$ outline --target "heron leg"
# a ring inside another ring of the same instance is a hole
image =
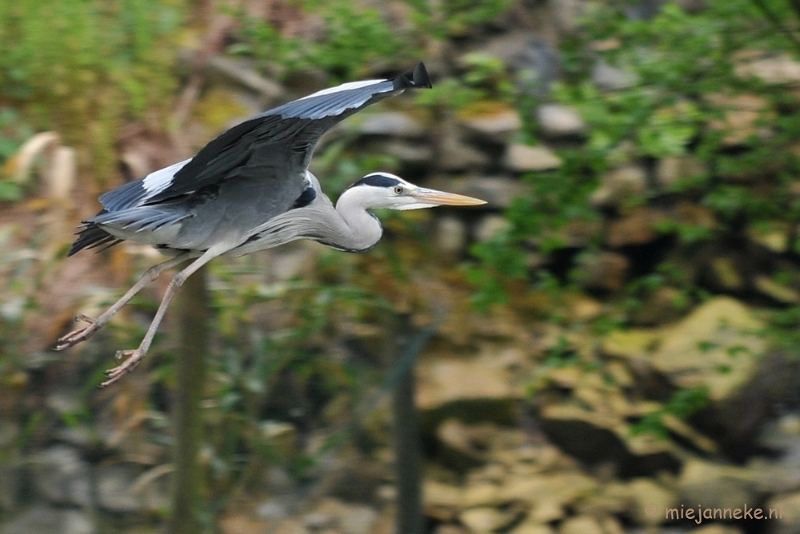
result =
[[[120,365],[104,372],[108,379],[100,384],[101,388],[109,386],[134,369],[147,353],[158,328],[164,317],[171,301],[177,293],[186,279],[213,258],[228,250],[222,249],[215,250],[211,248],[181,271],[175,274],[170,282],[157,311],[142,341],[137,349],[118,351],[115,356],[116,361],[123,361]]]
[[[89,338],[101,328],[143,288],[157,279],[162,272],[188,259],[191,253],[184,253],[166,261],[149,268],[129,290],[105,312],[96,319],[83,314],[76,315],[76,320],[88,323],[87,325],[72,331],[58,339],[54,348],[57,352],[72,346]]]

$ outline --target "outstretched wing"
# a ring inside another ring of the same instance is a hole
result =
[[[264,160],[268,158],[270,179],[302,181],[317,141],[328,130],[342,120],[369,105],[402,92],[407,88],[432,87],[423,63],[419,63],[413,70],[390,80],[372,80],[347,83],[312,94],[260,114],[233,127],[210,142],[190,160],[177,165],[175,171],[153,178],[147,177],[142,184],[146,191],[146,203],[159,202],[237,177],[254,178],[264,177],[265,167]],[[104,198],[103,202],[114,202],[114,198]],[[259,164],[247,165],[255,161]]]

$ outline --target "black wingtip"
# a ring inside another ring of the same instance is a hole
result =
[[[399,76],[394,80],[395,88],[398,89],[402,89],[410,87],[419,88],[431,88],[432,84],[425,67],[424,63],[420,62],[415,66],[413,70]]]
[[[424,63],[420,62],[415,67],[412,72],[413,82],[416,87],[432,88],[432,84],[425,66]]]

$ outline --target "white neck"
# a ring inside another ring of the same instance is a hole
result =
[[[368,192],[364,188],[354,187],[344,191],[338,199],[335,210],[341,219],[341,225],[337,224],[338,237],[331,240],[330,244],[342,249],[362,251],[373,247],[380,239],[382,235],[382,228],[378,218],[366,211],[369,207]]]
[[[259,239],[247,243],[235,248],[232,252],[237,255],[249,253],[270,248],[299,239],[312,239],[337,249],[349,251],[363,251],[375,246],[382,236],[382,228],[378,219],[366,211],[370,204],[369,199],[362,188],[356,188],[347,189],[340,197],[335,208],[329,198],[317,189],[318,193],[316,200],[306,207],[290,210],[271,219],[252,231],[252,235],[259,235]]]

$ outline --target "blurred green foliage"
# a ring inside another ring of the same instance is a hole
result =
[[[354,79],[379,68],[417,60],[424,55],[425,48],[433,41],[439,41],[451,36],[463,34],[477,25],[490,21],[507,10],[513,3],[509,0],[448,0],[434,3],[416,0],[405,0],[405,7],[411,11],[400,18],[392,15],[390,11],[347,0],[334,0],[323,4],[307,0],[301,0],[293,4],[305,14],[320,18],[323,26],[315,30],[313,22],[308,25],[313,28],[300,36],[285,35],[277,25],[266,23],[260,19],[246,18],[241,41],[230,47],[230,52],[253,57],[261,61],[263,67],[283,77],[306,70],[323,71],[337,81]]]
[[[383,293],[391,284],[378,285],[354,256],[327,254],[304,277],[279,284],[240,281],[257,273],[221,264],[214,266],[216,284],[226,290],[212,292],[218,327],[214,343],[222,356],[213,360],[204,408],[205,441],[202,453],[212,485],[214,511],[244,490],[261,487],[263,468],[274,461],[301,479],[315,463],[298,442],[317,426],[328,425],[334,429],[323,450],[343,441],[336,436],[351,432],[357,419],[374,408],[376,386],[384,378],[388,362],[370,361],[383,353],[382,335],[391,330],[396,306]],[[0,164],[6,163],[33,131],[55,130],[80,153],[81,171],[89,171],[81,187],[105,189],[101,182],[117,174],[119,130],[134,120],[165,131],[179,84],[176,58],[190,3],[180,0],[84,0],[73,2],[24,0],[0,5]],[[442,39],[496,16],[510,5],[509,0],[426,2],[409,2],[415,24],[399,29],[378,9],[337,0],[329,4],[298,3],[302,10],[315,13],[325,29],[317,39],[287,38],[264,21],[246,20],[240,40],[230,51],[258,58],[266,69],[283,77],[307,69],[322,70],[334,80],[353,79],[380,68],[395,69],[395,62],[417,60],[431,40]],[[130,319],[113,321],[79,357],[57,365],[69,365],[83,386],[69,409],[56,414],[46,407],[31,409],[20,406],[8,414],[23,428],[4,459],[13,458],[43,442],[54,426],[89,427],[90,437],[103,447],[94,427],[97,412],[105,409],[94,388],[109,364],[109,347],[136,345],[143,332],[139,314],[146,318],[158,306],[153,293],[143,292],[126,309]],[[0,311],[0,368],[10,403],[32,383],[43,384],[57,359],[52,353],[23,354],[21,349],[32,334],[24,327],[26,311],[36,307],[43,279],[55,260],[32,254],[38,245],[35,235],[24,254],[8,246],[0,256],[0,272],[9,282]],[[120,405],[132,401],[115,419],[137,418],[136,438],[166,447],[172,431],[164,415],[170,401],[159,398],[175,378],[170,344],[157,342],[151,352],[151,395],[132,400],[123,392],[115,392]],[[398,164],[384,156],[350,154],[346,136],[321,151],[314,163],[323,169],[333,194],[342,189],[357,175]],[[465,96],[458,107],[443,99],[429,105],[458,108],[509,88],[502,84],[502,65],[490,57],[474,56],[467,69]],[[371,254],[374,262],[385,266],[395,281],[407,279],[402,260],[390,243],[383,243]],[[361,324],[370,324],[376,329],[359,350],[330,346],[330,339],[347,339],[346,332]],[[264,332],[255,327],[254,310],[275,310],[276,327]],[[0,182],[0,200],[19,200],[25,192],[15,183]],[[112,294],[93,296],[99,308],[114,299]],[[294,429],[280,424],[287,421],[296,425]],[[12,236],[0,234],[0,244]]]
[[[555,171],[532,173],[525,177],[531,194],[515,199],[505,216],[511,224],[488,240],[473,245],[471,252],[479,261],[467,268],[469,279],[477,288],[472,301],[481,310],[519,298],[520,282],[550,295],[552,322],[560,318],[562,297],[578,290],[581,258],[603,248],[603,228],[598,224],[574,257],[566,274],[552,257],[559,251],[570,253],[569,230],[576,227],[591,228],[602,216],[591,204],[590,195],[600,187],[599,175],[616,167],[634,162],[652,169],[662,157],[696,158],[708,170],[687,176],[639,198],[631,197],[613,211],[620,216],[637,204],[668,206],[682,199],[706,207],[716,224],[673,216],[657,223],[657,229],[665,236],[672,236],[688,258],[702,244],[732,236],[744,243],[744,228],[768,227],[777,220],[795,225],[800,219],[800,203],[788,187],[800,174],[800,159],[795,148],[800,132],[800,101],[786,86],[746,76],[735,68],[749,59],[787,54],[797,58],[800,46],[791,30],[800,20],[800,8],[782,0],[734,0],[730,2],[709,2],[701,11],[689,13],[672,3],[665,3],[653,19],[637,20],[625,4],[595,4],[584,20],[581,32],[562,46],[564,77],[553,89],[552,99],[576,109],[588,126],[585,143],[557,152],[564,164]],[[690,262],[677,262],[674,253],[636,274],[621,291],[604,296],[605,311],[592,321],[591,329],[600,336],[630,325],[650,297],[664,288],[671,288],[673,310],[685,310],[710,295],[692,272]],[[649,432],[666,439],[665,415],[685,419],[708,404],[707,392],[701,389],[677,390],[672,399],[631,427],[634,433]],[[800,307],[791,305],[767,315],[772,346],[797,355]],[[730,113],[740,111],[739,96],[757,104],[752,130],[741,134],[740,127],[727,122]],[[621,70],[619,87],[602,89],[593,76],[600,62]],[[571,349],[561,338],[546,361],[550,367]],[[520,111],[532,110],[541,101],[520,93],[515,100]],[[795,288],[796,275],[776,272],[775,281]],[[527,123],[529,142],[539,137],[536,123]],[[799,249],[795,231],[788,256],[795,260]],[[539,385],[549,375],[548,365],[530,383]],[[742,142],[726,142],[731,132],[742,135]],[[769,135],[758,132],[767,126]]]
[[[102,181],[111,176],[116,166],[115,148],[119,130],[126,121],[146,117],[168,117],[170,97],[177,87],[174,70],[176,32],[181,21],[183,0],[83,0],[79,1],[43,0],[22,0],[0,4],[0,102],[19,110],[25,123],[36,130],[51,129],[60,132],[67,144],[87,149],[94,169]]]
[[[669,436],[669,427],[663,419],[668,416],[672,416],[680,420],[685,420],[693,414],[709,405],[709,397],[707,387],[696,387],[677,390],[663,406],[646,414],[635,424],[631,428],[631,434],[636,435],[644,433],[650,433],[665,439]]]
[[[668,2],[652,21],[631,20],[617,5],[596,5],[577,36],[564,46],[564,81],[554,88],[553,99],[576,108],[589,126],[585,145],[559,151],[563,164],[558,170],[524,176],[532,194],[516,199],[506,213],[510,226],[471,249],[478,261],[465,270],[476,289],[474,301],[480,310],[510,299],[508,280],[520,280],[558,300],[576,289],[576,273],[559,274],[536,259],[570,247],[563,230],[570,224],[595,224],[601,216],[588,202],[601,173],[618,164],[691,154],[706,163],[711,172],[679,181],[666,194],[691,198],[709,209],[722,224],[718,229],[671,219],[659,228],[689,247],[738,228],[743,217],[753,222],[800,221],[800,202],[786,190],[800,170],[798,159],[789,149],[800,135],[800,105],[781,88],[737,76],[731,58],[745,49],[795,53],[797,45],[752,1],[713,2],[700,13],[688,13]],[[358,260],[334,252],[301,279],[279,284],[238,282],[232,277],[256,273],[221,267],[213,271],[222,291],[213,291],[222,357],[214,359],[206,410],[208,430],[205,455],[221,507],[226,498],[253,483],[262,463],[277,460],[301,477],[313,463],[275,433],[277,421],[348,425],[370,386],[386,371],[358,364],[325,344],[355,324],[370,322],[387,329],[395,307],[368,282]],[[186,3],[179,0],[24,1],[0,3],[0,163],[10,156],[33,130],[54,128],[65,136],[65,142],[87,152],[95,174],[102,179],[112,175],[118,131],[126,120],[156,118],[164,129],[178,83],[175,71],[176,44]],[[510,7],[510,0],[447,0],[440,2],[406,1],[413,25],[398,27],[379,9],[341,0],[324,4],[303,0],[296,5],[322,20],[322,31],[312,39],[284,36],[277,26],[250,18],[231,52],[255,58],[263,68],[284,77],[308,69],[323,70],[335,81],[356,79],[364,74],[419,58],[433,42],[465,36],[474,26],[492,20]],[[527,117],[540,101],[516,92],[501,60],[479,53],[465,56],[458,74],[415,96],[417,103],[438,112],[457,112],[489,101],[516,105]],[[707,296],[679,264],[668,258],[630,282],[618,296],[613,310],[595,319],[592,328],[601,335],[626,325],[648,296],[667,286],[677,288],[675,307],[684,309]],[[731,97],[742,93],[759,94],[778,115],[764,114],[774,130],[772,136],[749,136],[744,149],[726,150],[720,131],[707,126],[723,117]],[[41,273],[28,277],[33,260],[6,249],[0,255],[0,273],[13,272],[7,299],[0,308],[0,345],[17,347],[23,313]],[[333,192],[343,189],[354,175],[398,165],[391,157],[349,154],[347,137],[329,144],[316,158]],[[635,428],[663,435],[665,414],[685,418],[707,403],[705,390],[682,390]],[[772,327],[787,348],[799,346],[800,307],[789,307],[770,316]],[[631,84],[613,91],[599,90],[590,78],[598,58],[631,74]],[[578,352],[563,335],[546,353],[545,369],[577,364]],[[14,447],[22,450],[49,418],[42,410],[30,413]],[[270,332],[255,329],[254,309],[271,311],[280,306],[281,323]],[[58,415],[70,427],[89,417],[89,380],[75,411]],[[390,243],[382,243],[373,255],[395,275],[403,267]],[[788,4],[774,0],[767,3],[780,21],[799,20]],[[153,443],[168,442],[169,427],[156,419],[147,428]],[[0,200],[16,200],[22,193],[15,184],[0,182]],[[136,326],[108,326],[113,338],[140,336]],[[11,383],[21,363],[3,357],[0,368]],[[757,194],[735,177],[756,174],[764,185]],[[168,360],[157,367],[156,380],[169,384],[171,368]],[[540,136],[535,123],[528,122],[525,138],[534,141]],[[315,400],[293,413],[292,400],[310,398]],[[94,358],[95,384],[107,361]],[[602,247],[600,234],[590,238],[589,252]],[[155,304],[143,297],[135,304],[149,312]],[[704,96],[716,93],[724,94],[723,105]],[[564,318],[557,308],[550,318],[557,323]]]
[[[598,213],[590,207],[589,196],[598,186],[597,176],[608,169],[631,162],[652,164],[657,158],[691,156],[705,163],[709,172],[680,179],[661,194],[666,198],[687,198],[707,207],[721,224],[716,228],[675,218],[658,223],[665,235],[674,234],[686,247],[739,230],[744,219],[752,225],[778,218],[796,223],[800,218],[800,204],[787,188],[800,171],[800,159],[790,148],[799,136],[800,109],[796,99],[779,84],[768,85],[758,79],[737,74],[735,66],[749,53],[796,54],[799,46],[774,26],[775,21],[765,17],[759,4],[764,4],[787,25],[800,19],[788,2],[738,0],[712,3],[696,13],[689,13],[669,2],[650,20],[631,19],[624,5],[596,5],[586,17],[580,34],[564,44],[564,79],[553,88],[553,99],[576,108],[588,126],[586,143],[576,148],[558,152],[564,163],[556,172],[530,174],[531,196],[517,199],[505,214],[512,226],[487,242],[476,244],[472,251],[480,260],[469,275],[480,286],[474,301],[482,308],[507,300],[502,279],[530,279],[534,284],[538,276],[525,267],[533,251],[547,253],[565,246],[563,231],[570,223],[597,221]],[[725,145],[726,127],[713,127],[736,109],[735,97],[755,95],[766,103],[754,124],[770,125],[771,135],[750,134],[736,150]],[[599,61],[623,70],[626,83],[615,89],[600,89],[591,77]],[[521,108],[529,109],[537,102],[533,97],[518,95]],[[531,123],[529,134],[533,140],[537,137],[536,125]],[[750,182],[756,175],[760,185],[756,193]],[[679,288],[690,291],[688,279]]]

